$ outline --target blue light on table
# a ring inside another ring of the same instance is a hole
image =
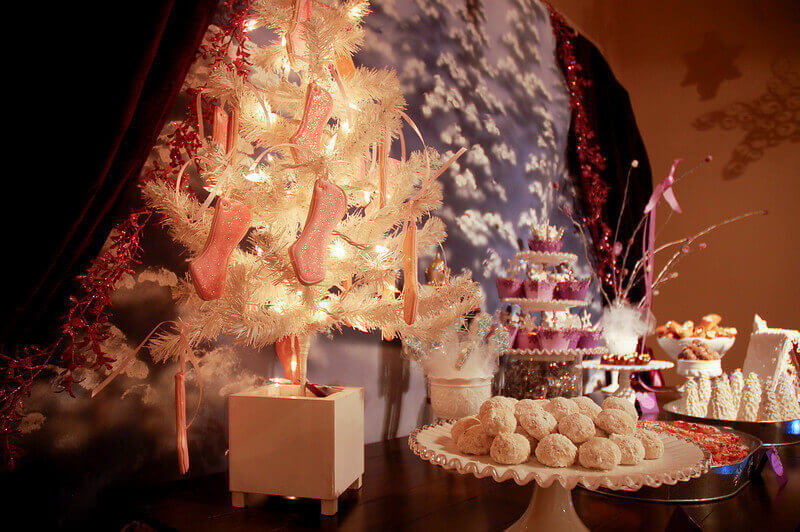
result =
[[[800,434],[800,420],[793,420],[788,423],[787,429],[787,433],[794,435]]]

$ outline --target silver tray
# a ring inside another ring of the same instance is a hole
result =
[[[737,431],[749,434],[759,439],[766,446],[780,446],[800,443],[800,420],[769,422],[752,422],[725,420],[721,420],[691,416],[679,412],[680,401],[676,400],[664,405],[663,409],[666,420],[680,420],[720,427],[728,427]]]
[[[611,497],[669,503],[702,503],[729,498],[737,494],[749,484],[751,479],[759,475],[764,465],[766,449],[760,440],[746,433],[720,426],[721,431],[733,433],[740,436],[742,443],[747,445],[750,450],[749,455],[739,462],[713,467],[705,474],[698,478],[672,485],[665,485],[655,488],[645,486],[635,492],[623,491],[614,491],[601,488],[595,491]]]

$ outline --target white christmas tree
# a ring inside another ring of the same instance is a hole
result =
[[[699,417],[704,416],[705,410],[705,405],[701,404],[700,399],[698,385],[694,378],[689,378],[685,384],[683,393],[684,395],[685,411],[687,415]]]
[[[746,378],[742,393],[742,398],[740,402],[739,409],[737,416],[737,420],[744,421],[757,421],[762,397],[762,391],[760,379],[756,373],[750,372]]]
[[[203,97],[215,99],[212,140],[205,139],[197,160],[200,178],[211,195],[204,201],[162,181],[150,181],[142,188],[147,201],[161,214],[172,238],[186,251],[191,262],[190,273],[177,287],[183,333],[193,345],[224,334],[257,349],[277,342],[278,352],[291,355],[291,378],[304,384],[311,337],[348,326],[363,331],[382,330],[386,337],[402,336],[435,341],[440,331],[480,305],[479,288],[466,273],[436,287],[417,283],[417,253],[432,253],[446,236],[443,222],[429,214],[443,203],[437,176],[448,164],[432,149],[406,155],[402,130],[406,107],[395,72],[355,67],[351,58],[363,40],[361,18],[369,11],[367,2],[316,3],[309,0],[257,0],[252,4],[253,22],[274,32],[275,40],[250,52],[253,71],[246,82],[224,67],[211,71],[202,90]],[[151,350],[157,360],[177,356],[181,335],[169,332],[153,340]],[[399,158],[390,158],[392,139],[399,139]],[[395,294],[401,270],[404,274],[401,298]]]
[[[782,420],[789,420],[800,419],[800,405],[798,405],[798,399],[794,383],[794,379],[787,373],[783,373],[776,390],[777,398],[780,405]]]
[[[715,419],[730,420],[735,419],[737,413],[735,408],[728,378],[724,374],[713,379],[712,383],[712,391],[708,408],[707,417]]]
[[[705,417],[707,413],[708,404],[711,398],[712,390],[710,379],[705,376],[698,377],[698,400],[699,410],[701,413],[700,417]]]

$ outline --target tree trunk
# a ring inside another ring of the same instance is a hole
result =
[[[312,335],[298,337],[298,348],[296,351],[296,366],[293,373],[294,377],[294,384],[298,384],[300,387],[300,394],[305,396],[305,387],[307,380],[307,361],[312,337]]]

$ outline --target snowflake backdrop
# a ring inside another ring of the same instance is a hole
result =
[[[454,271],[469,267],[485,289],[487,311],[494,311],[499,306],[493,278],[518,249],[518,238],[527,241],[530,225],[548,213],[552,222],[566,228],[565,249],[584,257],[584,250],[558,205],[573,202],[569,191],[546,208],[542,201],[549,181],[565,182],[563,164],[570,113],[565,85],[554,59],[554,39],[545,5],[524,0],[500,0],[482,4],[480,11],[467,11],[466,2],[381,0],[374,3],[372,15],[366,20],[367,42],[357,58],[360,64],[376,67],[396,67],[411,111],[427,142],[453,152],[462,146],[473,146],[446,175],[445,186],[445,205],[439,214],[447,224],[446,259]],[[577,273],[589,275],[589,263],[583,259],[576,267]]]

